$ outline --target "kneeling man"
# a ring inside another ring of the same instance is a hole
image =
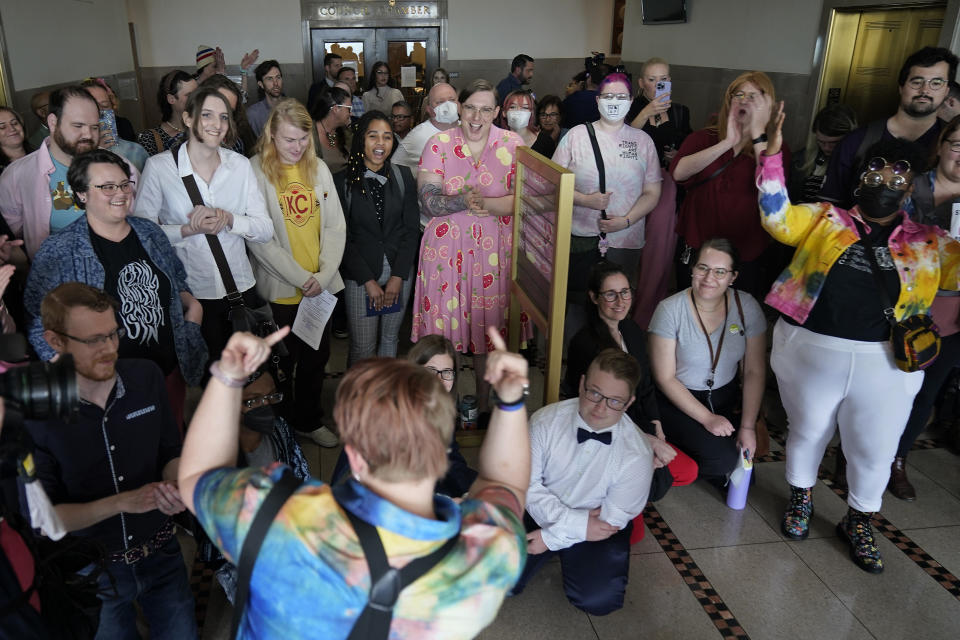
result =
[[[590,614],[605,615],[622,607],[628,576],[630,537],[633,519],[642,511],[647,500],[654,466],[653,452],[644,435],[625,412],[632,402],[641,371],[636,359],[617,349],[605,349],[594,360],[580,381],[579,397],[546,406],[531,417],[531,479],[527,497],[528,560],[524,572],[512,593],[519,593],[533,574],[554,554],[559,554],[565,592],[571,604]]]

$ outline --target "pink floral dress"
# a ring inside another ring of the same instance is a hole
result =
[[[416,281],[412,339],[415,343],[422,335],[437,334],[447,337],[458,351],[482,354],[493,349],[485,333],[488,326],[494,326],[506,337],[510,277],[513,217],[476,216],[465,211],[431,219],[424,232]],[[473,157],[459,127],[438,133],[427,142],[420,161],[420,169],[441,175],[444,195],[462,194],[466,189],[477,190],[485,197],[500,197],[511,193],[516,170],[515,149],[523,144],[521,138],[515,133],[491,126],[486,147],[478,160]],[[521,339],[528,339],[532,333],[525,312],[521,317]]]

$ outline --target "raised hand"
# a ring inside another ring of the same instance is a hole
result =
[[[229,378],[242,379],[249,377],[270,355],[272,347],[283,339],[290,332],[290,327],[286,326],[262,339],[247,332],[237,332],[232,334],[222,352],[219,365],[222,373]]]
[[[505,342],[496,329],[488,326],[487,333],[495,349],[487,354],[486,367],[484,378],[494,389],[501,400],[506,401],[511,401],[522,398],[525,389],[529,387],[528,370],[528,363],[526,359],[518,354],[507,351]]]
[[[780,101],[772,107],[769,119],[766,125],[766,133],[768,140],[765,155],[774,155],[780,152],[782,145],[782,128],[785,117],[784,102]]]

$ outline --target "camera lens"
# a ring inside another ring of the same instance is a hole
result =
[[[57,362],[31,362],[26,365],[12,368],[0,376],[0,394],[6,402],[18,408],[23,418],[35,420],[58,419],[69,421],[78,407],[79,399],[74,365],[72,356],[64,354]]]

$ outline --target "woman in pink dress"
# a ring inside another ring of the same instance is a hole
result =
[[[461,126],[438,133],[426,143],[421,159],[418,186],[422,212],[432,217],[423,235],[416,281],[412,339],[415,343],[422,335],[439,334],[449,339],[458,352],[473,352],[475,371],[483,371],[485,354],[493,348],[485,332],[489,325],[506,336],[512,239],[513,190],[516,167],[515,150],[523,144],[518,134],[495,127],[492,123],[498,114],[498,97],[493,86],[485,80],[476,80],[465,88],[459,95]],[[482,413],[488,406],[488,384],[477,378],[478,407]],[[522,317],[522,335],[528,336],[529,328],[525,313]]]

